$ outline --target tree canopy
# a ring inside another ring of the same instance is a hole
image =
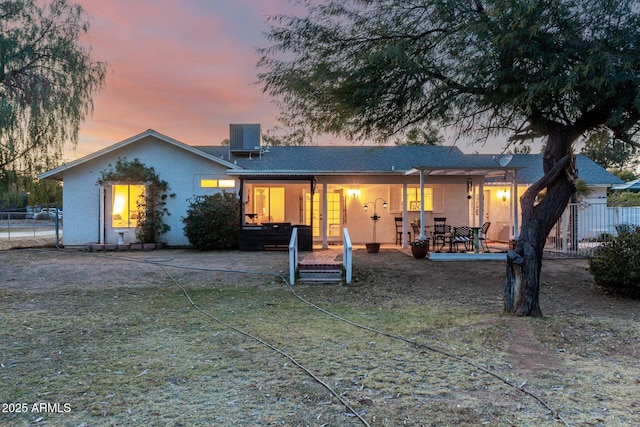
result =
[[[512,143],[545,137],[542,178],[527,189],[520,199],[522,219],[515,247],[509,254],[505,292],[505,311],[520,315],[541,316],[538,299],[544,241],[576,191],[577,174],[573,144],[581,137],[599,130],[609,130],[613,138],[635,146],[640,116],[640,0],[365,0],[327,0],[322,3],[308,2],[305,16],[272,16],[267,38],[273,45],[260,50],[259,77],[265,91],[276,98],[283,109],[313,126],[314,130],[342,134],[353,139],[388,140],[421,125],[435,125],[455,130],[460,135],[471,135],[481,142],[494,135],[507,135]],[[539,193],[546,192],[547,197],[539,201]]]
[[[638,162],[635,158],[637,149],[632,145],[626,144],[622,141],[613,139],[607,130],[601,130],[592,134],[586,139],[585,144],[581,151],[585,155],[606,169],[630,169]]]
[[[309,7],[307,16],[277,16],[271,18],[271,31],[266,35],[272,46],[261,50],[260,78],[265,91],[279,98],[283,108],[305,118],[323,131],[342,133],[350,137],[384,139],[412,126],[429,120],[484,137],[505,132],[517,140],[546,136],[554,125],[572,126],[578,135],[598,126],[608,126],[619,140],[630,141],[637,130],[639,114],[638,80],[640,48],[639,2],[624,0],[474,0],[465,2],[452,0],[340,0]]]
[[[92,96],[104,83],[106,65],[93,60],[90,49],[84,45],[89,27],[88,17],[81,7],[62,0],[54,0],[43,6],[35,0],[10,0],[0,2],[0,173],[10,170],[26,173],[58,165],[65,143],[77,144],[80,124],[92,110]]]

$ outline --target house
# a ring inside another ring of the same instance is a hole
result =
[[[590,193],[580,196],[582,205],[594,205],[593,211],[588,221],[594,224],[602,224],[608,222],[603,218],[597,218],[606,214],[595,208],[597,206],[606,205],[607,193],[608,189],[622,182],[621,180],[582,154],[576,154],[576,166],[579,178],[587,184]],[[511,183],[509,176],[502,179],[489,178],[485,184],[485,189],[491,189],[492,195],[485,211],[486,219],[490,218],[494,225],[489,237],[491,240],[506,241],[510,234],[514,234],[513,230],[508,227],[512,220],[510,216],[510,210],[503,208],[510,198],[510,191],[508,187]],[[517,177],[518,195],[514,200],[518,200],[528,187],[543,176],[542,154],[518,154],[510,156],[510,165],[519,168]],[[585,224],[579,238],[590,237],[594,225]],[[605,227],[603,224],[597,227]]]
[[[166,221],[172,229],[163,237],[170,246],[188,246],[181,221],[192,198],[225,190],[235,192],[241,199],[241,242],[279,227],[298,227],[301,235],[324,247],[341,241],[346,227],[353,243],[394,243],[397,237],[396,218],[402,218],[401,231],[405,247],[412,232],[409,222],[420,219],[425,226],[433,224],[433,217],[445,217],[451,225],[479,226],[487,220],[495,224],[489,234],[489,239],[508,240],[518,228],[518,206],[511,194],[521,194],[529,183],[541,174],[541,158],[535,155],[519,155],[511,157],[465,154],[456,147],[436,146],[351,146],[261,147],[259,125],[230,125],[230,146],[191,146],[154,131],[149,130],[40,175],[40,179],[56,179],[64,182],[63,203],[65,212],[64,243],[66,247],[83,246],[90,242],[116,243],[122,235],[127,243],[135,242],[135,198],[139,191],[132,183],[100,183],[101,174],[120,158],[138,159],[147,166],[153,166],[160,178],[168,182],[174,197],[168,199],[166,207],[170,214]],[[621,181],[582,155],[577,157],[580,174],[594,181],[587,183],[606,193],[606,188]]]

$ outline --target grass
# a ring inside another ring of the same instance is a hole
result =
[[[0,287],[0,320],[3,330],[0,345],[0,402],[68,402],[70,413],[0,413],[0,425],[112,426],[129,425],[303,426],[355,426],[362,425],[334,396],[282,355],[194,310],[182,292],[167,276],[159,275],[106,287],[65,286],[39,291]],[[370,425],[543,426],[563,425],[547,409],[531,397],[459,359],[358,328],[324,314],[297,299],[289,289],[273,278],[169,269],[199,307],[212,316],[260,338],[292,356],[342,396]],[[550,316],[543,319],[515,319],[499,315],[499,301],[486,301],[488,308],[447,297],[427,300],[398,290],[387,276],[387,285],[367,283],[368,272],[362,270],[354,287],[298,286],[294,290],[306,299],[344,318],[434,347],[472,362],[541,397],[571,425],[636,425],[640,424],[638,322],[616,317]],[[558,367],[527,374],[513,372],[511,348],[515,323],[532,332],[537,346],[559,358]],[[138,277],[139,264],[125,264],[129,278]]]

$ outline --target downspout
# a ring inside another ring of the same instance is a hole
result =
[[[104,184],[101,184],[99,192],[99,208],[98,229],[99,233],[98,244],[105,244],[105,216],[106,212],[105,211],[106,193],[105,189]]]
[[[60,249],[59,242],[60,244],[59,231],[59,206],[57,202],[55,204],[55,215],[56,213],[55,220],[55,237],[56,235],[55,245],[57,249]]]
[[[244,197],[244,178],[240,177],[239,196],[240,209],[239,210],[239,229],[242,229],[244,221],[245,208]]]

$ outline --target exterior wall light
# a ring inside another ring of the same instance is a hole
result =
[[[506,190],[499,190],[497,193],[497,197],[503,201],[504,202],[506,202],[510,197],[510,191],[505,189]]]
[[[355,198],[359,198],[361,194],[361,191],[357,189],[347,189],[347,195],[355,199]]]

